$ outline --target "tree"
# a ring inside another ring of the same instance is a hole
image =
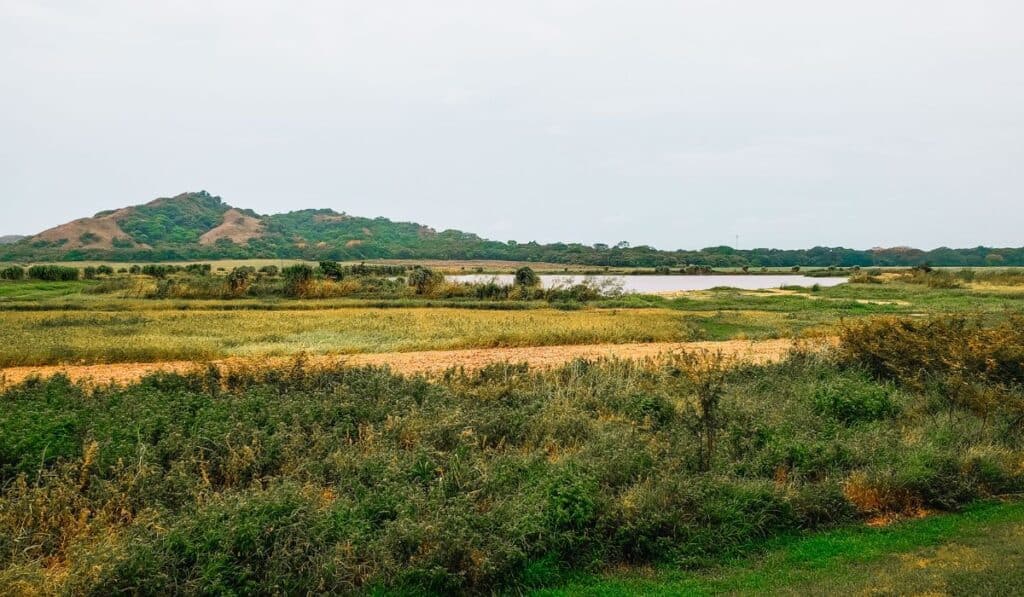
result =
[[[408,278],[408,284],[415,289],[417,294],[427,294],[437,285],[443,280],[443,276],[426,267],[420,266],[415,266],[411,271]]]
[[[298,297],[305,295],[314,277],[314,271],[312,267],[306,264],[298,264],[286,267],[281,270],[282,275],[285,281],[284,291],[287,296]]]
[[[515,273],[515,284],[520,286],[533,288],[540,284],[540,279],[533,269],[528,266],[525,266],[518,269]]]
[[[235,267],[228,275],[227,278],[229,289],[232,295],[237,296],[244,294],[247,291],[256,272],[255,268],[250,266]]]
[[[339,281],[344,277],[344,271],[342,266],[338,263],[334,261],[320,261],[319,266],[325,277],[330,280]]]

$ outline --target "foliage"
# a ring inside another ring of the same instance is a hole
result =
[[[493,592],[522,590],[532,582],[551,582],[567,571],[637,564],[703,565],[734,554],[763,539],[809,526],[825,526],[909,504],[952,509],[991,492],[1021,488],[1021,428],[988,426],[971,410],[958,410],[956,417],[934,416],[920,409],[844,428],[814,407],[821,384],[890,387],[826,361],[802,356],[780,364],[724,371],[703,356],[690,369],[684,359],[650,364],[578,361],[555,371],[532,372],[522,366],[498,365],[470,374],[453,371],[436,381],[398,377],[383,369],[316,368],[299,359],[286,368],[199,370],[187,375],[156,374],[132,386],[85,389],[60,378],[16,386],[0,396],[0,585],[65,593],[156,592],[173,584],[181,593]],[[714,459],[705,460],[702,433],[686,425],[686,396],[715,396],[715,428],[723,433]],[[50,575],[47,564],[61,561],[67,574]]]
[[[519,286],[528,287],[535,287],[540,285],[540,279],[533,269],[525,265],[517,270],[514,275],[515,284]]]
[[[79,278],[80,272],[78,268],[53,265],[36,265],[28,268],[28,277],[35,280],[56,281],[73,281]]]
[[[25,276],[25,271],[23,267],[14,265],[0,269],[0,279],[5,280],[22,280]]]
[[[408,278],[408,284],[415,289],[416,293],[421,295],[429,293],[435,289],[444,282],[443,275],[429,268],[421,266],[416,266],[410,272]]]
[[[314,277],[314,272],[313,268],[305,264],[296,264],[282,269],[281,273],[285,283],[284,287],[284,291],[287,296],[298,297],[304,296],[308,289]]]

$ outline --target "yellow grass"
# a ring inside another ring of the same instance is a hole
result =
[[[686,323],[690,315],[662,309],[561,311],[547,308],[522,311],[487,311],[464,309],[387,309],[353,308],[335,309],[272,311],[204,311],[136,310],[128,312],[81,311],[65,312],[0,312],[0,366],[207,359],[235,356],[283,356],[297,353],[334,354],[475,348],[641,342],[675,342],[695,339],[693,326]]]

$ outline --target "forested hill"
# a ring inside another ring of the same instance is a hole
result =
[[[106,260],[131,262],[257,258],[288,258],[318,260],[425,259],[476,259],[532,261],[603,266],[677,267],[687,265],[772,267],[787,266],[897,266],[926,264],[940,266],[1024,265],[1024,248],[995,249],[987,248],[919,250],[907,247],[863,250],[829,247],[795,250],[760,249],[738,250],[726,246],[692,250],[663,251],[646,246],[602,245],[517,243],[486,240],[474,234],[453,230],[438,231],[422,225],[379,218],[357,217],[327,209],[309,209],[265,216],[226,204],[220,198],[202,191],[157,199],[146,204],[111,210],[64,224],[10,244],[0,244],[0,261],[55,261]]]

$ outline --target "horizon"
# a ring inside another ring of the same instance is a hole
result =
[[[163,7],[115,1],[89,5],[8,0],[0,10],[0,56],[6,74],[0,99],[0,126],[6,132],[0,168],[0,234],[31,234],[106,209],[142,203],[171,190],[212,187],[230,203],[269,214],[307,206],[459,230],[496,240],[647,245],[663,249],[720,246],[796,249],[816,246],[1011,247],[1024,245],[1018,206],[1024,191],[1024,117],[1024,38],[1018,34],[1024,5],[1004,0],[962,4],[915,1],[894,5],[876,0],[842,7],[792,0],[772,4],[652,3],[623,7],[527,2],[511,6],[398,2],[364,7],[320,3],[278,10],[273,4],[185,2]]]

